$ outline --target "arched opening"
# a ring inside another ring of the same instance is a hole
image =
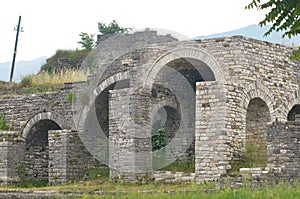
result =
[[[267,150],[266,133],[268,129],[268,124],[271,120],[270,112],[268,107],[266,103],[262,99],[257,97],[250,100],[247,110],[246,119],[246,127],[245,146],[245,150],[243,156],[241,160],[241,167],[266,167],[268,162],[267,157]]]
[[[169,62],[162,67],[157,74],[154,85],[160,85],[170,90],[170,91],[175,98],[179,105],[179,109],[177,110],[171,107],[164,107],[158,111],[158,115],[162,110],[166,115],[166,120],[164,128],[166,132],[165,162],[170,163],[169,165],[163,168],[156,167],[157,168],[165,170],[182,171],[195,172],[195,112],[196,82],[209,81],[215,81],[215,77],[209,66],[200,60],[192,58],[179,58]],[[160,98],[168,98],[168,96],[161,96],[158,100],[162,100]],[[166,128],[166,127],[168,127],[168,132]],[[171,162],[168,160],[174,160]],[[152,167],[155,169],[155,165]],[[176,155],[177,157],[173,159]]]
[[[128,88],[129,88],[129,80],[127,79],[119,81],[118,81],[112,84],[107,87],[96,97],[95,102],[95,108],[97,119],[99,123],[101,128],[106,136],[107,138],[109,135],[109,90]]]
[[[84,132],[80,136],[88,151],[100,162],[101,166],[101,173],[105,172],[107,175],[109,172],[109,166],[108,168],[109,162],[109,91],[111,90],[127,88],[129,87],[129,79],[125,79],[123,80],[117,81],[108,85],[96,96],[95,100],[91,106],[91,107],[87,113],[84,124]]]
[[[289,112],[287,118],[288,121],[295,121],[296,119],[296,115],[298,115],[297,118],[300,117],[300,106],[298,103],[296,106],[295,104]]]
[[[201,61],[193,58],[180,58],[172,61],[168,63],[163,67],[159,73],[172,73],[172,69],[180,73],[181,76],[185,78],[193,89],[195,91],[196,86],[196,82],[209,81],[215,81],[215,77],[212,71],[209,67],[208,65]]]
[[[18,174],[22,176],[27,180],[32,180],[33,182],[46,183],[48,182],[48,170],[49,156],[48,133],[49,130],[61,130],[61,127],[57,123],[52,120],[48,119],[43,119],[38,121],[32,126],[27,134],[25,141],[25,145],[26,147],[23,167],[19,169],[20,174]]]

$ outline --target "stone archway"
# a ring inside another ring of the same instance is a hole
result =
[[[294,121],[294,117],[291,116],[291,114],[296,115],[294,114],[298,112],[298,107],[300,103],[300,98],[298,95],[298,91],[296,91],[286,97],[287,100],[283,102],[283,103],[279,108],[278,106],[277,112],[281,114],[279,116],[279,121],[283,122],[290,121]]]
[[[23,139],[26,139],[30,130],[38,121],[43,120],[49,120],[54,121],[57,125],[61,127],[61,129],[66,129],[66,127],[67,127],[64,119],[63,116],[55,112],[42,112],[35,115],[30,119],[28,121],[24,127],[21,132],[21,135]]]
[[[246,132],[244,148],[245,148],[244,155],[244,160],[240,160],[245,162],[245,167],[266,167],[268,162],[267,159],[267,139],[266,141],[267,132],[269,128],[268,124],[271,120],[270,112],[268,107],[266,103],[261,98],[257,97],[252,99],[251,99],[247,108],[246,121]]]
[[[79,135],[86,148],[90,153],[94,157],[104,165],[109,166],[109,94],[111,90],[121,89],[128,88],[130,84],[129,77],[129,71],[117,73],[112,75],[100,83],[89,91],[85,91],[82,93],[79,91],[77,95],[87,95],[87,103],[81,103],[81,110],[79,114],[79,119],[77,124]]]
[[[20,174],[27,180],[30,180],[42,182],[48,182],[49,170],[49,154],[48,131],[51,130],[62,130],[65,126],[62,116],[56,113],[52,112],[44,112],[36,115],[28,121],[25,127],[22,132],[22,136],[25,140],[25,149],[23,162],[21,168],[23,169]]]
[[[300,115],[300,104],[295,104],[290,110],[288,114],[287,115],[287,121],[294,121],[296,120],[296,116],[297,114],[297,119],[300,119],[298,118]]]
[[[233,164],[240,165],[236,169],[240,167],[263,167],[267,166],[268,157],[267,156],[267,132],[271,123],[276,121],[276,112],[274,108],[274,104],[275,100],[272,91],[262,84],[257,80],[256,82],[251,84],[247,85],[242,98],[241,101],[242,108],[241,111],[242,122],[240,134],[239,134],[241,139],[239,144],[240,150],[238,154],[239,160]]]
[[[255,83],[251,83],[253,84],[248,85],[244,91],[244,94],[241,100],[243,111],[242,118],[243,116],[245,121],[246,119],[247,109],[251,99],[258,98],[262,99],[265,102],[269,109],[270,115],[270,122],[274,122],[276,119],[276,112],[274,108],[275,107],[274,104],[275,100],[274,99],[274,95],[270,89],[269,89],[258,81]],[[241,137],[245,137],[244,133],[243,135],[242,133]]]
[[[199,60],[207,65],[211,70],[216,80],[217,81],[223,84],[225,81],[224,75],[222,71],[220,66],[215,58],[205,50],[199,47],[200,48],[188,47],[184,47],[175,49],[169,51],[157,58],[147,71],[147,72],[143,77],[144,83],[143,81],[143,86],[145,87],[149,87],[151,88],[160,70],[167,64],[177,59],[184,58],[188,58],[192,59]]]
[[[182,124],[186,123],[188,127],[184,129],[180,129],[181,133],[187,135],[180,140],[186,143],[184,147],[192,145],[194,139],[195,163],[195,170],[197,181],[209,180],[218,178],[221,174],[226,173],[229,163],[228,164],[227,153],[222,150],[229,146],[225,144],[226,137],[219,136],[223,134],[226,118],[226,100],[224,84],[226,82],[221,68],[215,58],[205,50],[201,48],[186,47],[173,49],[159,57],[155,61],[144,76],[143,87],[147,90],[151,90],[153,84],[157,84],[157,79],[162,79],[166,82],[167,88],[172,88],[179,102]],[[217,92],[219,95],[210,95],[214,97],[209,101],[211,106],[216,106],[212,110],[202,109],[207,100],[206,97],[202,98],[203,94],[201,89],[211,87],[211,92]],[[217,160],[208,157],[214,157],[216,151],[205,150],[202,145],[209,145],[209,148],[220,148],[220,151],[217,150],[222,158]],[[161,72],[170,71],[170,75],[166,78],[160,78]],[[201,121],[207,121],[205,126],[201,126]],[[181,82],[182,79],[187,79],[186,83]],[[206,136],[211,134],[210,139]],[[209,118],[205,116],[212,114]],[[218,113],[221,109],[222,114]]]

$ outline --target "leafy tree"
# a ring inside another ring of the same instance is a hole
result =
[[[81,38],[81,40],[77,43],[81,44],[82,48],[87,49],[85,50],[91,51],[94,46],[95,46],[94,35],[95,34],[90,34],[83,32],[82,31],[79,35]]]
[[[98,22],[98,29],[100,33],[104,35],[108,34],[121,33],[125,33],[133,29],[131,28],[126,28],[120,27],[116,21],[114,19],[110,24],[106,24],[102,22]]]
[[[300,0],[270,0],[264,3],[260,0],[253,0],[250,4],[246,6],[246,9],[253,9],[254,7],[258,9],[270,9],[269,13],[266,14],[265,19],[260,22],[260,26],[264,26],[268,24],[268,23],[272,23],[271,28],[265,33],[265,37],[274,31],[285,31],[282,36],[291,38],[293,36],[300,34]],[[300,48],[293,57],[295,59],[300,59]]]

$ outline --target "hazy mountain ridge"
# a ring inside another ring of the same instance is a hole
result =
[[[46,56],[45,56],[29,61],[20,61],[16,62],[15,66],[14,75],[14,80],[15,82],[19,82],[22,78],[23,77],[29,74],[31,74],[39,72],[40,69],[43,64],[45,64],[46,60]],[[9,81],[9,79],[11,68],[11,62],[7,62],[3,63],[0,63],[0,80],[5,81]]]
[[[300,46],[300,36],[294,37],[290,39],[288,38],[282,38],[283,31],[279,32],[272,32],[269,36],[265,37],[264,33],[268,31],[271,26],[270,25],[262,27],[258,25],[250,25],[245,27],[231,31],[213,34],[205,36],[199,36],[193,39],[206,39],[210,38],[227,37],[231,36],[240,35],[251,38],[259,40],[262,40],[274,43],[282,44],[290,46]]]

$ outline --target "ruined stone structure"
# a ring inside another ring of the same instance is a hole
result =
[[[57,92],[22,96],[1,96],[0,101],[0,112],[4,112],[12,131],[2,131],[0,146],[0,179],[5,183],[19,181],[21,175],[53,183],[82,178],[89,169],[96,168],[106,165],[110,168],[110,178],[133,182],[153,179],[159,179],[163,176],[178,180],[178,176],[199,182],[217,180],[229,173],[233,167],[242,161],[248,145],[254,146],[257,158],[262,160],[261,173],[269,173],[275,171],[288,178],[299,178],[300,160],[300,145],[299,116],[300,112],[299,83],[299,62],[290,60],[293,49],[282,45],[269,43],[239,36],[193,41],[178,41],[170,36],[158,36],[153,30],[129,35],[116,36],[114,46],[99,39],[101,48],[97,50],[98,75],[90,77],[88,81],[70,85]],[[156,171],[177,160],[192,161],[195,167],[195,172],[188,175],[160,171]],[[155,122],[161,122],[166,132],[166,146],[156,151],[152,151],[151,139]],[[67,96],[76,90],[73,107]]]

